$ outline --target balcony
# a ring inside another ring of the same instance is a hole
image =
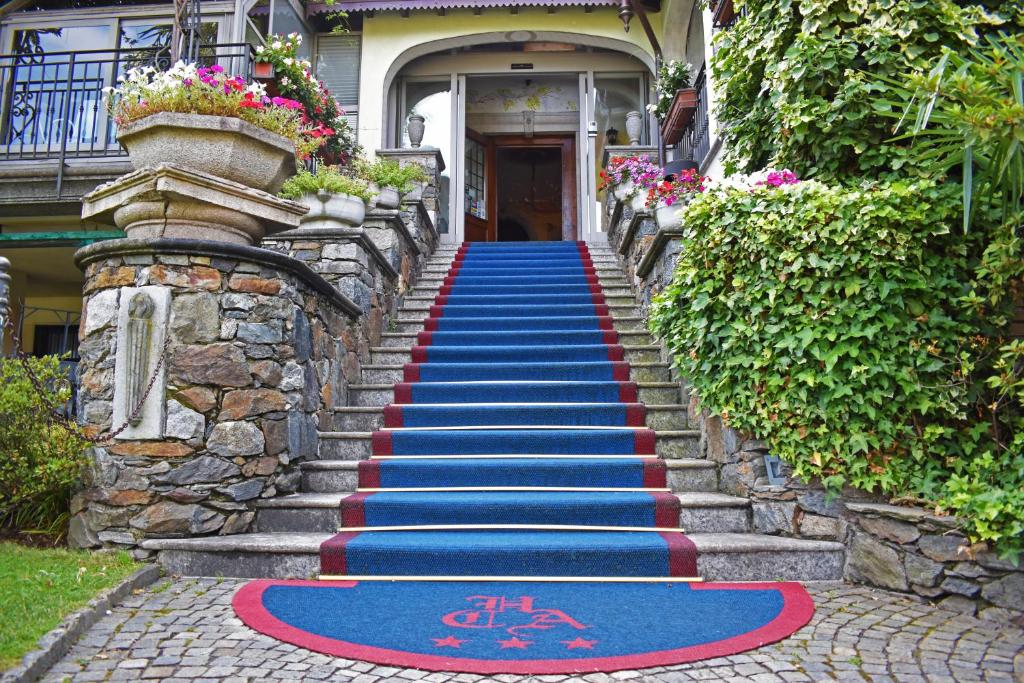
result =
[[[702,165],[710,149],[710,139],[709,100],[706,75],[706,67],[702,66],[694,82],[693,86],[697,94],[696,110],[684,129],[679,145],[679,159],[694,161]]]
[[[169,57],[167,48],[145,48],[55,52],[28,52],[0,55],[0,209],[3,215],[31,215],[54,210],[56,205],[74,202],[97,185],[129,170],[126,154],[117,141],[115,127],[107,113],[104,101],[104,89],[117,84],[117,78],[132,68],[143,66],[168,67]],[[232,73],[251,74],[254,54],[252,46],[242,43],[209,45],[200,48],[201,60],[207,63],[219,63]]]

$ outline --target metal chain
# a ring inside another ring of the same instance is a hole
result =
[[[76,422],[70,421],[63,413],[61,409],[53,405],[47,398],[47,392],[42,382],[32,369],[28,361],[29,356],[22,351],[22,343],[16,331],[8,308],[4,320],[5,326],[10,333],[14,347],[15,356],[20,362],[41,401],[49,412],[49,418],[87,442],[98,445],[105,445],[113,443],[114,439],[132,425],[142,411],[144,405],[158,378],[166,358],[171,338],[169,331],[165,331],[164,342],[153,373],[138,403],[128,415],[124,423],[101,438],[92,437],[84,433]]]

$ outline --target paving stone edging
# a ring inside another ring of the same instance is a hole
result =
[[[55,628],[43,636],[37,643],[38,648],[25,655],[19,665],[5,672],[0,672],[0,683],[31,683],[39,678],[68,652],[74,643],[113,608],[138,589],[144,588],[155,582],[161,575],[160,567],[151,564],[139,569],[119,584],[103,592],[80,609],[68,616]]]

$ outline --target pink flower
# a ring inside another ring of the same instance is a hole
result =
[[[220,65],[219,64],[215,64],[209,69],[215,73],[220,73],[224,72],[224,68]]]

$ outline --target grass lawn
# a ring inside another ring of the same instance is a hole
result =
[[[103,590],[117,584],[140,566],[125,552],[103,553],[58,549],[31,548],[11,543],[0,543],[0,671],[17,665],[23,655],[32,649],[40,637],[58,625],[65,616],[81,607]]]

